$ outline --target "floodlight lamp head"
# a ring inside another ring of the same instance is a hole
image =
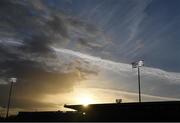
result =
[[[132,62],[131,65],[132,63],[132,68],[136,68],[144,66],[144,60],[139,60],[141,61]]]
[[[141,59],[138,63],[139,68],[140,67],[144,66],[144,61],[142,60]]]
[[[17,82],[17,78],[13,77],[9,79],[10,82],[15,83]]]

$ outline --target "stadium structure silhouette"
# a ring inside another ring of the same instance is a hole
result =
[[[0,120],[9,121],[180,121],[180,101],[162,101],[158,102],[144,102],[138,103],[140,102],[124,103],[113,103],[95,104],[91,104],[87,106],[81,105],[64,105],[64,107],[76,110],[77,111],[69,111],[65,112],[61,111],[53,111],[33,112],[20,112],[15,116],[11,116],[6,119],[2,119]]]

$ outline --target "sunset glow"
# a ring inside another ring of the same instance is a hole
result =
[[[74,91],[74,96],[75,94],[74,99],[77,104],[81,104],[85,106],[85,107],[89,105],[90,104],[97,103],[96,99],[94,97],[94,93],[92,93],[89,91],[88,91],[84,88],[76,87],[76,89]]]
[[[80,97],[79,102],[81,104],[83,104],[83,106],[87,107],[88,105],[94,103],[96,101],[94,100],[90,97]]]

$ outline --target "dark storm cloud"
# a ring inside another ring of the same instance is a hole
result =
[[[0,30],[2,32],[0,36],[1,36],[1,45],[0,47],[2,60],[1,61],[1,69],[7,69],[9,73],[5,73],[5,75],[12,74],[18,74],[17,70],[20,72],[24,72],[25,69],[26,71],[26,66],[30,67],[28,68],[35,67],[40,67],[40,65],[35,62],[29,62],[32,60],[27,59],[22,55],[24,55],[28,54],[38,56],[43,56],[49,54],[49,58],[50,57],[56,58],[53,54],[53,52],[49,46],[52,43],[51,40],[53,37],[50,32],[55,29],[54,28],[53,26],[49,24],[48,28],[46,27],[47,23],[53,24],[56,19],[56,18],[52,19],[52,21],[46,20],[40,15],[34,15],[32,11],[36,11],[32,8],[27,8],[31,6],[27,6],[23,5],[15,1],[11,1],[3,0],[0,3],[1,7],[0,8],[1,16],[0,20],[2,28],[3,27],[5,27]],[[11,35],[7,35],[9,32],[13,34]],[[17,46],[12,44],[18,43],[17,44]],[[58,28],[58,23],[56,23],[56,24]],[[24,64],[26,65],[22,65],[22,61]],[[23,61],[26,59],[28,61]],[[19,42],[21,45],[18,44]],[[63,27],[62,30],[64,30]],[[61,34],[61,32],[58,33]]]
[[[39,63],[36,59],[37,57],[41,57],[45,59],[56,59],[55,53],[50,46],[63,43],[66,39],[70,41],[72,37],[69,36],[69,33],[74,33],[70,28],[80,29],[79,33],[85,34],[84,33],[90,33],[87,35],[95,35],[91,33],[97,32],[94,28],[96,27],[91,27],[83,22],[67,16],[60,12],[57,12],[48,8],[39,0],[37,2],[37,4],[26,1],[2,0],[0,3],[0,15],[1,13],[0,22],[1,26],[0,33],[0,37],[1,37],[0,41],[1,47],[0,45],[1,65],[2,71],[6,71],[6,68],[12,75],[17,73],[13,67],[20,70],[25,67],[18,67],[23,63],[28,66],[37,68],[38,67],[47,67],[43,63]],[[88,47],[96,47],[95,45],[90,45],[90,43],[87,43],[88,39],[84,39],[82,44],[82,41],[78,41],[75,43],[79,43],[83,45],[88,45]],[[76,34],[76,38],[82,39],[80,38],[82,37]],[[4,75],[8,75],[8,73],[4,73]],[[46,11],[41,11],[44,10]],[[92,43],[93,44],[93,40]]]
[[[78,29],[80,33],[89,35],[90,38],[96,36],[96,31],[95,27],[91,27],[83,22],[70,16],[66,16],[65,13],[48,8],[45,4],[39,0],[35,1],[28,1],[6,0],[1,0],[0,3],[0,64],[0,89],[1,87],[0,100],[1,100],[0,105],[4,105],[6,101],[8,91],[7,89],[8,85],[5,85],[4,82],[8,82],[8,78],[13,77],[17,77],[18,81],[15,85],[14,93],[17,95],[14,98],[14,103],[18,108],[23,103],[29,105],[33,105],[27,102],[33,102],[33,100],[40,99],[43,95],[48,94],[53,94],[61,92],[66,92],[71,91],[73,86],[79,81],[81,80],[77,71],[63,72],[61,68],[69,66],[69,64],[64,65],[59,65],[55,51],[52,48],[53,45],[61,47],[65,46],[66,41],[72,41],[73,37],[70,36],[69,33],[74,34],[77,39],[82,36],[77,34],[72,30]],[[89,74],[83,68],[78,70],[85,74]],[[92,47],[92,45],[88,45],[88,47]],[[85,42],[82,46],[86,45]],[[77,41],[76,43],[82,43]],[[86,39],[85,41],[90,41]]]

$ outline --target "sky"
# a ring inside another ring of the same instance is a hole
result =
[[[125,102],[134,102],[138,101],[137,69],[132,69],[131,63],[140,60],[144,60],[145,67],[141,67],[141,79],[142,101],[153,101],[176,100],[180,100],[180,35],[179,37],[180,29],[180,0],[85,0],[1,0],[0,3],[0,93],[0,112],[3,113],[6,107],[9,89],[9,78],[16,77],[18,81],[13,85],[11,111],[16,112],[22,110],[30,111],[43,110],[63,110],[63,104],[102,103],[106,103],[115,102],[115,99],[121,99]]]

